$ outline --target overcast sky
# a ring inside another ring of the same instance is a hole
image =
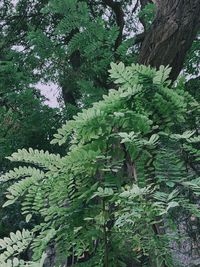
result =
[[[57,99],[59,95],[59,89],[56,85],[52,83],[46,84],[38,83],[36,86],[47,99],[45,102],[47,104],[52,107],[59,107],[59,103],[58,103]]]

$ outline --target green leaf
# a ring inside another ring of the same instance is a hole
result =
[[[3,208],[13,204],[14,202],[15,204],[15,199],[11,200],[9,200],[4,203],[2,207],[3,207]]]
[[[32,214],[28,214],[25,219],[27,223],[31,220],[32,216]]]
[[[179,205],[179,203],[175,201],[171,201],[173,202],[169,202],[167,207],[167,211],[172,208],[180,206]]]

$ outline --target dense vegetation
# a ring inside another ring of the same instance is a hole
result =
[[[177,1],[114,1],[110,0],[96,1],[61,0],[19,0],[12,3],[7,0],[3,0],[0,6],[1,49],[0,61],[0,150],[1,223],[0,228],[0,266],[23,266],[56,266],[149,267],[198,266],[199,237],[198,228],[200,215],[199,208],[200,182],[199,173],[200,149],[199,122],[199,60],[200,42],[198,37],[200,4],[198,0],[192,0],[188,3]],[[60,108],[51,108],[45,104],[45,99],[37,88],[38,82],[46,83],[53,82],[60,87]],[[178,255],[184,239],[188,239],[190,251],[187,255],[190,259],[188,265]]]

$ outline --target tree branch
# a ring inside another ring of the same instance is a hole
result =
[[[103,0],[103,2],[104,4],[112,9],[115,15],[116,19],[116,23],[119,28],[119,34],[116,40],[115,45],[115,52],[120,45],[121,45],[122,41],[124,25],[125,25],[124,14],[122,7],[122,3],[120,2],[115,2],[112,0]]]
[[[145,37],[145,32],[141,32],[143,33],[137,34],[134,38],[134,45],[140,43],[142,43]]]
[[[135,13],[135,12],[137,9],[139,5],[140,1],[141,0],[137,0],[137,1],[132,11],[132,14]]]

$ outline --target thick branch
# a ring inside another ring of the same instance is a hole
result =
[[[145,32],[138,34],[134,37],[134,44],[138,44],[143,42],[145,38]]]
[[[117,40],[116,38],[115,46],[115,50],[117,50],[117,49],[120,45],[122,43],[123,31],[125,23],[124,18],[124,13],[122,7],[122,3],[120,2],[115,2],[112,0],[103,0],[103,3],[110,7],[113,11],[115,15],[116,19],[116,23],[119,29],[119,34]]]
[[[135,12],[137,9],[139,5],[140,0],[137,0],[137,1],[132,11],[132,14],[135,13]]]

